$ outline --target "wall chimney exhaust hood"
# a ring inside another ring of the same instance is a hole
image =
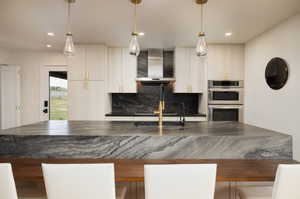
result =
[[[148,49],[148,76],[146,77],[140,77],[136,79],[136,81],[141,82],[148,83],[146,82],[153,83],[166,83],[175,81],[175,78],[165,78],[163,72],[164,67],[163,66],[163,50],[161,49]]]

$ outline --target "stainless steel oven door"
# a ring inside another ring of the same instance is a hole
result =
[[[244,102],[244,93],[243,89],[231,88],[233,89],[228,89],[212,88],[214,89],[209,89],[208,94],[208,104],[243,104]]]
[[[244,107],[241,105],[210,105],[208,106],[209,114],[209,121],[234,121],[243,122],[244,120]]]
[[[208,87],[211,88],[243,88],[244,86],[244,81],[242,80],[209,80],[208,83]]]

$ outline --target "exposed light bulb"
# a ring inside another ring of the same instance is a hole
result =
[[[206,56],[208,52],[208,49],[206,41],[205,34],[203,33],[199,33],[199,37],[196,49],[196,52],[198,56]]]
[[[73,41],[73,37],[71,33],[68,33],[66,34],[67,38],[66,36],[66,41],[64,50],[64,54],[68,56],[74,56],[75,54],[75,49]]]
[[[138,33],[134,33],[136,32],[132,33],[132,36],[129,47],[129,53],[132,55],[139,56],[140,52],[140,47],[138,41]]]

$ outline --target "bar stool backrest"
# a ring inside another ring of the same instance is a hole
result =
[[[300,165],[279,165],[277,170],[276,179],[274,185],[272,199],[300,199]]]
[[[6,163],[2,163],[1,165],[0,163],[0,199],[18,199],[16,189],[15,183],[12,170],[11,164]]]
[[[116,199],[115,187],[114,168],[114,164],[42,164],[42,166],[47,196],[48,199],[112,199]]]
[[[148,199],[213,199],[214,197],[216,178],[217,165],[213,164],[191,164],[189,165],[145,165],[145,198]]]

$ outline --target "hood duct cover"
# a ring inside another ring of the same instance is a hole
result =
[[[164,78],[164,66],[163,54],[163,50],[161,49],[148,49],[148,75],[147,77],[137,78],[137,81],[144,82],[149,82],[153,83],[158,82],[168,82],[175,81],[175,79],[173,78]]]
[[[149,49],[148,52],[148,78],[156,79],[160,79],[163,78],[163,50],[157,49]]]

